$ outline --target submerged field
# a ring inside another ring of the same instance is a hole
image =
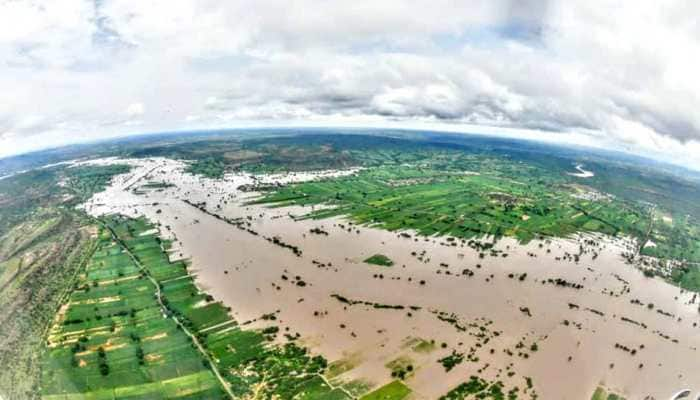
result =
[[[501,239],[450,229],[425,232],[389,226],[381,218],[383,210],[431,208],[452,216],[461,197],[451,191],[427,200],[427,184],[396,178],[416,175],[408,166],[397,172],[382,168],[348,171],[261,175],[233,174],[224,179],[204,179],[184,172],[185,164],[164,159],[131,162],[137,170],[115,181],[108,191],[93,198],[84,208],[91,214],[119,213],[131,217],[144,216],[157,225],[159,238],[172,241],[171,257],[192,260],[188,271],[196,276],[194,284],[228,306],[241,334],[266,336],[274,350],[294,344],[324,358],[318,377],[340,396],[378,398],[389,392],[396,398],[556,398],[589,399],[598,388],[630,398],[650,394],[660,396],[692,382],[691,372],[696,366],[697,305],[693,294],[646,276],[623,255],[639,251],[635,237],[572,227],[566,239],[544,232],[544,220],[517,218],[523,226],[532,226],[533,237],[522,238],[505,229]],[[465,173],[450,180],[444,188],[482,193],[486,184],[494,191],[504,191],[507,186],[494,187],[500,179]],[[312,195],[293,200],[281,196],[301,189],[341,195]],[[502,196],[491,202],[474,195],[484,206],[503,212]],[[464,206],[464,220],[486,218]],[[423,221],[434,224],[448,218],[437,214]],[[143,189],[150,182],[168,183],[165,188]],[[493,217],[491,224],[504,220],[516,224],[516,218]],[[571,204],[580,202],[576,191],[569,193]],[[521,215],[520,204],[513,204],[512,216]],[[412,186],[419,200],[412,200],[406,188]],[[344,204],[343,195],[358,200]],[[243,370],[229,367],[235,377]],[[401,208],[391,202],[403,201]]]
[[[117,154],[140,157],[74,161],[0,180],[0,237],[0,300],[4,306],[0,328],[0,356],[21,367],[0,372],[1,397],[87,398],[444,399],[518,399],[665,398],[696,383],[699,318],[696,290],[700,287],[700,245],[694,182],[625,161],[607,161],[601,156],[484,139],[458,140],[445,135],[429,140],[422,136],[314,135],[227,139],[117,147]],[[8,392],[8,382],[21,382]]]

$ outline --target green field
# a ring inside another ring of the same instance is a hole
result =
[[[156,287],[130,257],[121,244],[113,239],[109,230],[103,228],[100,233],[98,246],[49,335],[42,382],[43,397],[48,399],[77,398],[83,395],[89,398],[129,397],[134,398],[182,398],[201,399],[222,397],[223,391],[211,371],[204,365],[201,355],[193,348],[191,340],[171,318],[165,318],[155,297]],[[158,257],[160,246],[154,247],[142,242],[132,244],[140,249],[139,256],[155,258],[148,264],[154,273],[162,269],[178,269]]]
[[[43,398],[70,398],[82,393],[92,398],[109,398],[113,395],[140,398],[221,398],[227,396],[212,370],[219,371],[235,398],[248,396],[255,390],[264,398],[342,399],[349,398],[342,390],[328,386],[321,377],[328,365],[324,357],[311,355],[306,349],[291,342],[278,346],[268,344],[277,330],[243,331],[230,316],[227,308],[196,287],[184,261],[169,262],[166,251],[170,244],[153,235],[143,233],[153,228],[144,219],[104,218],[97,248],[50,332],[42,376]]]
[[[367,394],[360,399],[363,400],[401,400],[407,397],[411,392],[410,388],[408,388],[405,384],[398,380],[389,383]]]
[[[48,326],[56,314],[57,309],[75,278],[76,272],[83,268],[96,244],[91,232],[95,229],[92,221],[73,207],[104,187],[114,175],[128,171],[128,167],[118,165],[106,167],[84,167],[68,168],[61,166],[25,172],[0,181],[0,322],[0,365],[11,365],[13,368],[0,368],[0,384],[5,398],[31,399],[39,397],[41,373],[41,351]]]
[[[535,172],[517,175],[496,173],[468,174],[456,163],[451,170],[430,166],[378,167],[363,171],[354,176],[290,185],[259,199],[260,203],[279,205],[309,205],[326,203],[335,207],[314,212],[308,217],[323,218],[339,215],[349,215],[358,223],[372,225],[391,230],[413,229],[423,236],[447,235],[463,239],[512,236],[525,243],[537,238],[569,236],[578,232],[594,232],[612,235],[643,235],[641,228],[648,219],[645,209],[621,202],[585,200],[576,196],[584,187],[563,184],[552,189],[553,183],[541,184],[532,176]]]

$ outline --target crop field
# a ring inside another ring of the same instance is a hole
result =
[[[93,221],[72,207],[103,188],[115,174],[126,172],[129,167],[119,166],[70,168],[59,166],[23,172],[0,181],[0,365],[12,365],[12,368],[0,368],[0,384],[5,398],[38,398],[42,348],[47,327],[53,319],[58,307],[71,285],[77,271],[81,269],[89,258],[95,243]]]
[[[700,290],[700,225],[695,214],[683,214],[691,210],[685,201],[677,198],[656,204],[645,201],[643,196],[631,197],[618,196],[599,190],[603,188],[615,190],[605,178],[576,179],[554,166],[550,170],[538,164],[484,155],[462,153],[453,149],[421,149],[402,153],[401,158],[393,151],[368,151],[363,154],[361,164],[370,166],[352,176],[289,185],[267,193],[255,202],[277,206],[322,204],[334,206],[311,213],[308,217],[319,219],[335,216],[349,216],[356,222],[391,230],[413,230],[424,236],[439,235],[468,240],[489,237],[513,237],[523,244],[535,239],[569,237],[580,232],[637,238],[638,250],[626,256],[633,262],[636,253],[659,261],[651,264],[647,261],[642,267],[664,277],[688,290]],[[663,268],[666,259],[681,263],[672,271]],[[628,185],[623,174],[619,186]],[[633,196],[628,188],[621,195]]]
[[[49,399],[130,397],[135,398],[224,398],[228,395],[213,372],[213,368],[220,372],[233,398],[246,397],[255,391],[264,398],[343,399],[350,398],[340,389],[330,387],[322,377],[328,365],[324,358],[310,355],[306,349],[295,344],[293,336],[283,346],[269,343],[277,334],[274,318],[270,317],[271,327],[260,331],[242,331],[230,316],[227,308],[196,287],[184,261],[169,262],[167,251],[170,245],[149,232],[154,228],[142,219],[134,220],[112,217],[104,220],[105,227],[101,228],[98,247],[50,332],[42,382],[43,397]]]
[[[42,384],[44,397],[50,399],[130,397],[129,398],[220,398],[223,392],[213,374],[203,363],[201,357],[193,347],[190,339],[171,318],[165,318],[154,295],[156,288],[129,256],[118,242],[114,241],[106,228],[101,230],[97,249],[50,332]],[[154,263],[155,268],[163,267]]]
[[[396,380],[398,381],[393,381],[362,397],[361,400],[401,400],[407,397],[411,392],[410,388],[409,388],[400,381]]]
[[[391,230],[412,229],[423,235],[446,235],[467,239],[489,236],[499,237],[512,236],[525,243],[537,238],[550,237],[566,237],[578,232],[597,232],[615,236],[620,234],[641,235],[641,228],[648,218],[643,209],[634,209],[609,201],[593,201],[576,197],[576,191],[565,186],[554,190],[527,177],[521,179],[483,173],[468,173],[456,170],[448,171],[430,168],[404,166],[403,168],[381,167],[365,170],[354,176],[288,186],[263,198],[260,202],[281,205],[299,204],[306,205],[326,203],[336,207],[311,213],[311,218],[324,218],[337,215],[348,215],[358,222]]]

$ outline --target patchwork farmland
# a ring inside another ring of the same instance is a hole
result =
[[[241,330],[223,305],[196,287],[184,261],[169,262],[167,251],[170,244],[157,238],[152,227],[144,219],[132,220],[115,217],[106,217],[100,230],[97,248],[66,302],[62,307],[49,333],[42,377],[43,397],[47,399],[177,398],[184,399],[201,399],[243,397],[255,391],[268,397],[275,395],[285,398],[301,395],[305,398],[330,398],[343,399],[348,397],[342,390],[330,388],[321,375],[327,365],[326,360],[319,356],[312,357],[305,349],[290,342],[282,346],[268,345],[277,333],[273,328],[262,332]]]

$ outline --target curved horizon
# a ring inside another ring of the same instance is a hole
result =
[[[182,0],[175,4],[121,4],[117,2],[81,0],[65,4],[42,0],[0,4],[0,21],[4,28],[0,40],[0,80],[4,88],[0,109],[0,157],[67,144],[148,132],[290,125],[343,126],[397,126],[416,129],[445,129],[465,132],[510,130],[515,134],[618,150],[700,169],[700,117],[696,111],[700,103],[698,5],[689,1],[660,6],[655,2],[638,2],[633,9],[613,3],[573,4],[559,0],[523,1],[501,0],[457,5],[449,1],[321,3],[310,0],[293,4],[262,1],[251,7],[235,2],[223,4]]]

